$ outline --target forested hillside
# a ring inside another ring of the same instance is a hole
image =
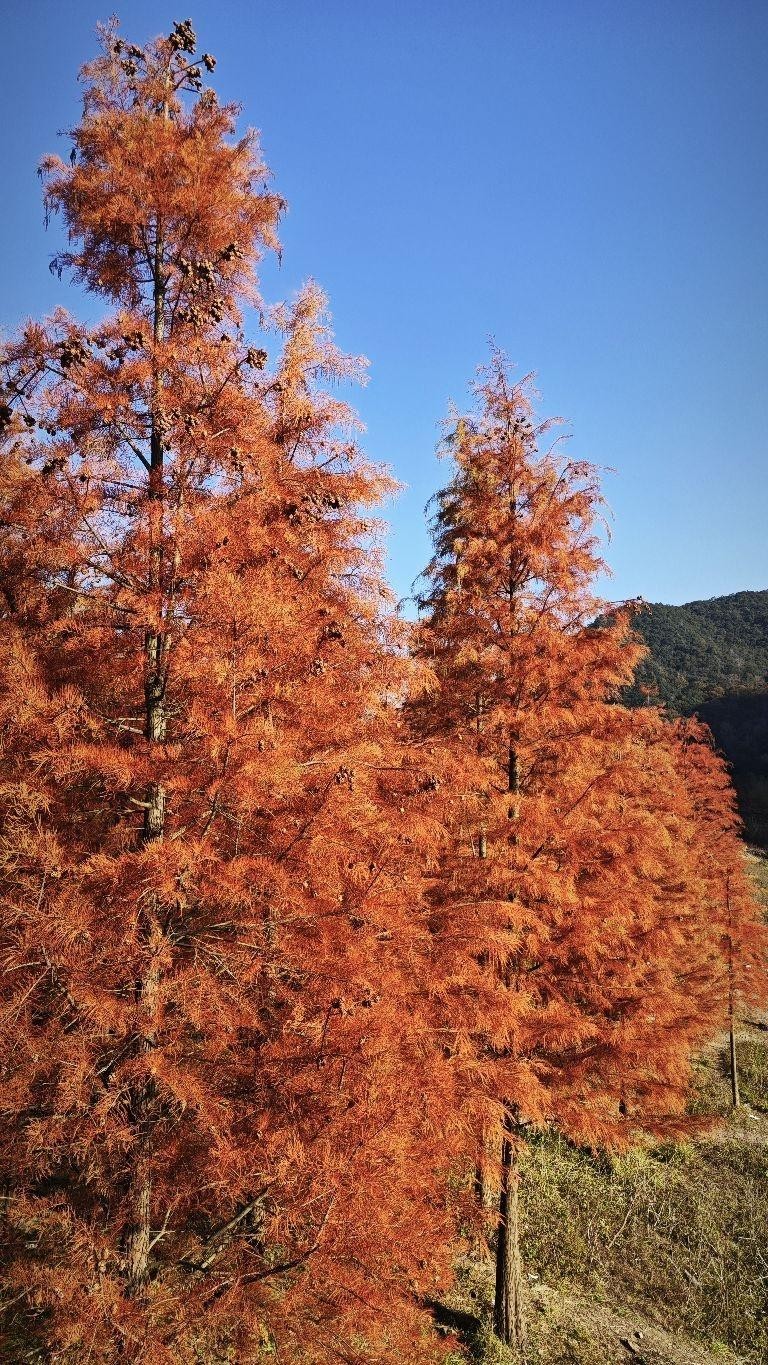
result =
[[[650,688],[652,697],[682,715],[697,714],[711,726],[716,740],[731,765],[748,839],[768,846],[768,590],[743,592],[678,606],[652,604],[636,618],[636,625],[650,648],[650,657],[639,667],[633,697],[639,704]]]

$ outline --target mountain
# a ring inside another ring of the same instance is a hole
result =
[[[682,715],[696,714],[710,726],[717,744],[731,765],[747,839],[768,848],[768,590],[742,592],[677,606],[651,604],[635,618],[635,627],[648,644],[650,654],[640,667],[629,700],[640,706],[648,696]]]

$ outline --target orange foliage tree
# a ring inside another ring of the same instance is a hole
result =
[[[740,1105],[737,1048],[738,1017],[746,1007],[763,1004],[768,987],[765,932],[756,913],[754,885],[746,870],[736,798],[726,764],[715,750],[709,728],[693,719],[677,723],[680,775],[691,802],[690,857],[699,879],[699,904],[720,932],[718,987],[721,1005],[725,1001],[729,1042],[732,1100],[734,1108]]]
[[[447,446],[454,463],[453,478],[439,496],[433,524],[435,556],[425,575],[417,649],[431,670],[431,680],[410,703],[411,724],[421,743],[442,755],[444,820],[450,837],[431,892],[436,1018],[466,1072],[466,1107],[476,1130],[481,1168],[493,1152],[500,1185],[496,1251],[495,1331],[504,1340],[526,1350],[517,1219],[517,1153],[527,1125],[555,1124],[572,1139],[601,1147],[625,1144],[642,1133],[673,1134],[683,1127],[691,1055],[725,1018],[728,992],[723,954],[725,899],[712,894],[725,859],[740,896],[739,954],[754,967],[750,980],[756,989],[765,941],[737,851],[724,769],[696,731],[680,731],[653,708],[631,712],[619,700],[641,655],[628,609],[608,610],[591,586],[601,566],[595,529],[601,501],[595,468],[537,447],[549,424],[534,426],[529,382],[514,385],[498,353],[475,386],[476,409],[450,419]],[[707,792],[710,798],[710,826],[701,817]]]
[[[408,669],[380,575],[370,514],[391,483],[359,453],[353,415],[323,382],[353,378],[360,368],[334,348],[315,286],[272,316],[284,339],[276,364],[243,334],[243,308],[259,305],[255,269],[260,252],[274,247],[281,200],[270,189],[254,135],[235,138],[235,113],[202,84],[214,64],[186,22],[144,49],[103,30],[104,54],[84,70],[85,98],[69,164],[49,157],[43,165],[48,211],[62,215],[70,243],[57,262],[109,306],[99,327],[85,328],[63,312],[26,329],[2,354],[3,530],[0,536],[2,811],[2,1168],[6,1200],[7,1359],[22,1339],[71,1362],[258,1360],[276,1341],[282,1360],[431,1360],[434,1349],[414,1297],[432,1290],[450,1253],[445,1141],[427,1101],[450,1064],[432,1051],[415,995],[428,940],[420,917],[414,827],[427,831],[434,794],[403,753],[397,705]]]

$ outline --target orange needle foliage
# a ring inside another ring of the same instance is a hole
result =
[[[275,366],[243,336],[243,308],[258,302],[255,262],[275,244],[279,209],[253,135],[234,138],[235,113],[205,88],[189,23],[142,50],[104,29],[104,56],[85,69],[84,116],[73,134],[73,163],[44,162],[47,205],[65,221],[70,245],[59,262],[112,308],[96,329],[62,314],[28,328],[3,356],[2,691],[2,1139],[8,1285],[7,1359],[22,1338],[63,1362],[256,1360],[276,1342],[283,1361],[415,1361],[434,1357],[413,1292],[432,1291],[450,1254],[445,1142],[425,1097],[449,1086],[414,1002],[426,949],[414,828],[428,841],[430,792],[404,755],[396,706],[408,672],[375,552],[370,512],[392,485],[357,449],[353,414],[322,383],[354,377],[360,367],[334,348],[315,286],[272,317],[285,343]]]
[[[458,1197],[448,1192],[471,1160],[500,1175],[496,1328],[522,1344],[516,1156],[526,1125],[555,1124],[576,1141],[608,1146],[683,1130],[692,1051],[765,988],[765,940],[745,877],[728,777],[703,728],[620,703],[640,655],[628,610],[607,610],[594,594],[600,493],[594,469],[538,450],[527,385],[512,385],[498,356],[480,381],[477,412],[453,422],[454,477],[440,498],[414,668],[381,575],[374,512],[393,484],[360,453],[355,415],[330,389],[362,369],[332,344],[323,296],[314,285],[267,315],[255,272],[262,252],[276,249],[280,209],[254,136],[235,137],[235,111],[202,85],[214,64],[186,22],[144,49],[103,29],[103,55],[84,70],[85,100],[69,163],[44,161],[46,200],[69,234],[58,263],[108,306],[93,329],[62,313],[28,327],[0,355],[3,528],[0,532],[0,894],[0,1124],[6,1284],[5,1358],[33,1349],[63,1362],[257,1362],[427,1362],[443,1355],[421,1307],[449,1272]],[[244,335],[249,307],[282,338],[276,358]]]
[[[444,821],[451,834],[431,890],[436,1017],[466,1070],[467,1112],[473,1112],[478,1144],[502,1152],[495,1319],[498,1336],[525,1349],[517,1227],[516,1151],[526,1125],[554,1124],[576,1141],[611,1147],[642,1133],[674,1134],[683,1128],[692,1052],[724,1023],[728,1002],[726,934],[742,967],[739,982],[760,994],[766,941],[741,863],[728,778],[699,726],[673,726],[653,709],[632,712],[619,703],[641,654],[626,609],[607,611],[591,586],[600,567],[595,530],[601,500],[595,468],[537,448],[549,424],[533,427],[529,383],[514,385],[497,354],[476,387],[477,409],[451,421],[447,443],[455,474],[438,499],[433,525],[436,554],[427,572],[418,650],[432,670],[432,681],[410,705],[414,733],[444,755]],[[724,923],[729,912],[739,932]]]

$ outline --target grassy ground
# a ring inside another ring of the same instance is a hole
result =
[[[699,1061],[692,1109],[720,1118],[716,1128],[702,1140],[635,1152],[617,1159],[596,1158],[547,1133],[532,1141],[522,1169],[523,1243],[528,1289],[529,1365],[755,1365],[768,1362],[768,1020],[762,1015],[740,1024],[738,1047],[742,1107],[731,1112],[727,1044],[723,1039]],[[495,1341],[488,1326],[493,1285],[490,1261],[468,1259],[460,1268],[458,1292],[446,1307],[465,1344],[452,1365],[473,1361],[488,1365],[512,1365],[513,1357]],[[751,865],[764,892],[768,892],[768,859],[754,858]]]

